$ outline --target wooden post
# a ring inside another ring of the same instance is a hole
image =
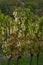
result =
[[[37,55],[37,64],[35,65],[39,65],[39,52]]]
[[[31,52],[30,57],[31,55],[30,60],[30,65],[32,65],[33,54]]]

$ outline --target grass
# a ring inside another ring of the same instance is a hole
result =
[[[19,60],[19,65],[29,65],[30,59],[29,57],[23,57],[23,58]],[[43,54],[41,54],[39,60],[39,65],[43,65]],[[36,59],[38,58],[34,57],[33,56],[32,65],[36,65],[36,61],[37,63]],[[15,59],[11,61],[10,65],[16,65],[16,59]],[[1,65],[7,65],[7,62],[6,62],[2,60],[1,63]]]

